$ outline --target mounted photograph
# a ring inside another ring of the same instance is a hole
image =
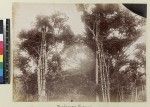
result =
[[[16,102],[145,102],[146,100],[146,44],[145,40],[146,34],[146,4],[110,4],[106,3],[104,4],[99,3],[95,4],[61,4],[39,3],[22,3],[14,2],[12,11],[13,43],[13,101]]]

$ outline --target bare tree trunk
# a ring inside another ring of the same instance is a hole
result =
[[[96,29],[96,34],[95,34],[95,42],[96,42],[96,47],[97,47],[96,56],[98,57],[96,58],[96,62],[98,62],[98,71],[96,71],[96,77],[97,77],[97,81],[99,81],[99,76],[97,74],[100,73],[101,94],[102,93],[102,100],[105,101],[106,98],[105,97],[107,96],[105,96],[104,76],[103,76],[103,66],[102,66],[101,53],[100,52],[102,51],[100,49],[99,41],[98,41],[98,34],[99,32],[97,31],[97,29]],[[97,27],[96,27],[97,28]],[[97,69],[96,70],[97,70]],[[97,96],[96,97],[97,97]]]
[[[107,73],[106,71],[107,81],[107,85],[108,97],[108,101],[110,101],[110,74],[109,76],[110,72],[109,73],[110,65],[110,60],[108,60],[108,64],[105,63],[106,65],[105,64],[106,68]],[[106,54],[105,56],[105,60],[107,58],[108,59],[107,57],[109,56],[106,57]]]
[[[130,101],[133,102],[134,100],[133,101],[134,97],[133,99],[134,95],[133,86],[131,83],[130,88],[130,93],[131,93],[130,97]]]
[[[141,86],[141,92],[143,96],[144,94],[144,85]]]
[[[131,101],[134,102],[136,101],[136,93],[137,95],[136,91],[136,88],[133,84],[132,90],[132,94]]]
[[[106,59],[103,48],[102,38],[98,38],[100,37],[99,33],[99,29],[98,27],[99,23],[96,23],[96,29],[95,40],[98,52],[97,51],[99,58],[98,56],[99,67],[99,71],[101,79],[101,86],[103,101],[108,102],[110,101],[110,94],[109,90],[110,92],[109,76],[109,68],[107,62],[106,64]]]
[[[138,101],[138,87],[135,87],[135,101]]]
[[[131,91],[131,102],[134,102],[134,88],[132,88]]]
[[[125,88],[121,87],[121,101],[124,101],[124,89]]]
[[[41,72],[41,69],[40,71],[41,65],[41,56],[39,56],[38,64],[37,67],[38,65],[37,69],[38,67],[37,73],[37,77],[38,89],[38,99],[40,97],[41,93],[41,74],[40,76]]]
[[[101,90],[102,96],[102,101],[109,102],[110,100],[110,89],[109,74],[109,70],[108,63],[106,63],[106,60],[107,58],[104,53],[103,48],[103,42],[102,44],[103,38],[101,37],[100,39],[99,31],[100,33],[99,28],[99,20],[95,22],[95,29],[92,30],[88,25],[86,27],[90,30],[94,37],[96,45],[96,50],[97,48],[96,53],[96,76],[95,74],[96,78],[96,85],[100,84],[99,83],[98,80],[99,82],[99,77],[100,79]],[[96,91],[96,101],[98,101],[99,97],[97,94],[98,94]],[[97,64],[98,62],[98,66]]]
[[[42,32],[42,38],[41,47],[39,59],[38,64],[38,94],[39,96],[38,97],[39,101],[47,101],[46,92],[46,78],[45,78],[47,71],[47,61],[46,46],[46,42],[45,37],[46,33],[46,29],[43,29]]]
[[[107,58],[102,49],[102,54],[103,52],[102,57],[103,55],[102,59],[103,63],[103,68],[105,69],[103,69],[105,81],[107,83],[105,83],[106,97],[107,98],[106,101],[109,102],[110,100],[110,88],[109,75],[109,63],[106,63],[106,60]],[[103,47],[102,48],[103,50]]]
[[[142,98],[141,98],[143,102],[145,99],[145,85],[143,85],[142,84],[141,89]]]
[[[96,52],[96,77],[95,81],[96,79],[95,83],[96,81],[96,86],[98,86],[99,82],[99,77],[98,73],[99,75],[98,71],[99,72],[98,59],[98,54]],[[99,102],[99,95],[97,91],[96,94],[96,102]]]
[[[117,85],[117,100],[119,103],[120,99],[120,94],[119,85]]]

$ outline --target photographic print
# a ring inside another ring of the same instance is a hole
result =
[[[13,3],[13,44],[13,101],[18,102],[92,102],[142,102],[146,101],[146,46],[145,42],[146,28],[146,10],[140,9],[140,10],[145,12],[142,16],[140,12],[135,11],[138,4],[133,4],[129,5],[125,4],[72,4],[24,3],[17,3]],[[143,8],[146,8],[146,5],[142,5]],[[133,9],[131,5],[135,5]]]

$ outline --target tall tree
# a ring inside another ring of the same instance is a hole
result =
[[[117,64],[116,63],[120,63],[119,59],[125,58],[125,54],[126,48],[130,48],[128,47],[139,38],[141,34],[141,30],[135,28],[138,26],[142,26],[144,24],[144,20],[142,19],[137,18],[137,16],[132,14],[128,11],[124,9],[121,9],[120,5],[114,4],[95,4],[89,13],[88,9],[89,10],[88,4],[80,4],[76,6],[79,8],[77,9],[83,12],[82,19],[85,24],[86,30],[86,43],[95,51],[96,61],[96,84],[100,84],[101,88],[102,97],[102,101],[110,101],[110,79],[113,73],[117,72],[120,70],[112,66],[113,64],[112,62],[114,61],[116,66]],[[99,100],[99,96],[97,93],[97,101]]]
[[[36,21],[35,23],[35,27],[32,29],[28,31],[24,31],[20,32],[19,37],[21,40],[21,42],[19,46],[20,50],[26,51],[33,60],[36,65],[37,72],[38,90],[38,96],[40,101],[47,100],[46,97],[46,77],[45,77],[48,72],[48,58],[50,54],[53,54],[51,50],[51,47],[53,47],[57,44],[56,43],[63,41],[66,45],[70,44],[73,37],[73,34],[69,26],[65,24],[65,23],[68,18],[64,15],[58,12],[50,16],[38,16]],[[65,38],[68,37],[67,39]]]

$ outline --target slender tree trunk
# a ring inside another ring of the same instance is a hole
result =
[[[132,103],[134,100],[134,88],[132,84],[131,83],[130,88],[131,92],[129,93],[131,93],[130,100]]]
[[[41,94],[41,78],[40,73],[41,75],[41,68],[40,70],[41,66],[41,56],[39,56],[39,58],[37,66],[38,70],[37,71],[37,77],[38,89],[38,100]]]
[[[132,88],[131,91],[131,102],[134,102],[134,88]]]
[[[145,97],[145,85],[142,85],[141,88],[142,100],[143,102],[146,98]]]
[[[96,80],[96,85],[100,84],[100,86],[101,84],[102,101],[109,102],[110,100],[110,89],[109,74],[109,67],[107,62],[106,64],[106,60],[108,59],[105,55],[103,48],[103,39],[99,33],[100,32],[99,29],[99,21],[101,20],[99,20],[95,22],[95,28],[93,31],[87,24],[87,28],[90,30],[94,37],[96,45],[96,50],[97,48],[96,53],[96,76],[95,74]],[[97,95],[98,93],[96,92],[96,101],[100,100],[99,99],[99,96]],[[99,77],[100,79],[100,83],[99,82]]]
[[[134,102],[136,101],[136,99],[137,95],[136,97],[137,92],[135,91],[137,91],[135,85],[133,85],[131,92],[132,92],[131,101]]]
[[[99,72],[96,71],[96,77],[98,72],[99,74],[100,72],[100,76],[101,82],[100,80],[101,84],[100,82],[101,85],[102,97],[103,98],[102,100],[106,102],[109,102],[110,100],[110,91],[109,93],[110,89],[109,76],[109,70],[108,63],[106,63],[106,58],[103,48],[103,46],[102,39],[103,41],[102,36],[100,39],[99,31],[100,33],[98,25],[100,24],[98,23],[96,23],[96,29],[95,40],[97,49],[97,53],[95,54],[99,54],[96,56],[98,56],[98,60],[99,64],[98,63],[99,67]]]
[[[124,101],[124,89],[125,88],[121,87],[121,101]]]
[[[42,32],[42,39],[40,53],[38,64],[38,95],[39,101],[47,101],[46,92],[46,78],[45,78],[47,71],[47,61],[46,46],[46,42],[45,37],[46,33],[46,29],[43,29]]]
[[[138,87],[135,87],[135,100],[137,103],[138,99]]]
[[[143,96],[144,94],[144,85],[141,86],[141,92]]]
[[[121,100],[120,88],[118,84],[117,90],[118,88],[118,102],[122,101]]]
[[[98,86],[99,82],[99,74],[98,76],[99,72],[98,74],[99,70],[98,61],[98,55],[96,51],[96,77],[95,81],[96,79],[95,83],[96,81],[96,86]],[[96,92],[96,102],[99,102],[99,94],[100,93]]]

